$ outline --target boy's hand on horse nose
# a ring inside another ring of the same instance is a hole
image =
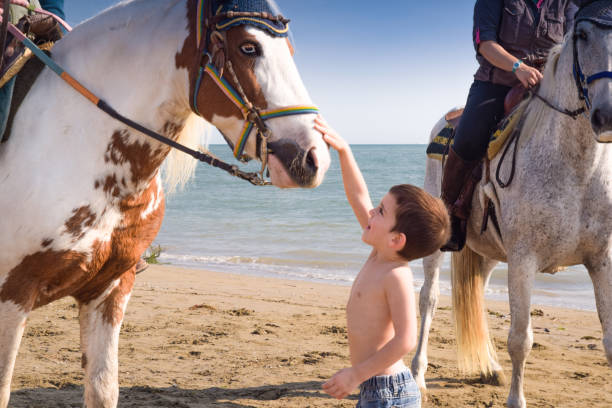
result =
[[[317,131],[321,132],[323,136],[323,140],[331,147],[339,152],[343,151],[347,149],[348,145],[338,134],[335,130],[330,127],[327,123],[321,116],[317,116],[314,127]]]

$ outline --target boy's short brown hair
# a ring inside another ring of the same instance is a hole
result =
[[[450,219],[446,208],[442,200],[434,197],[422,189],[408,184],[400,184],[392,187],[389,191],[394,197],[397,205],[396,212],[396,223],[392,230],[406,234],[406,245],[397,253],[403,258],[409,261],[430,255],[447,242],[450,236]]]

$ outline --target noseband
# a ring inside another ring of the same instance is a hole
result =
[[[233,147],[233,156],[244,163],[250,159],[243,153],[250,134],[254,126],[256,130],[256,155],[260,158],[262,165],[260,173],[262,178],[267,165],[268,147],[268,140],[273,132],[265,125],[265,120],[279,117],[302,114],[318,114],[318,107],[307,105],[288,106],[280,109],[262,110],[256,107],[246,95],[230,60],[226,55],[225,38],[225,31],[237,24],[247,24],[257,26],[262,26],[269,32],[277,36],[285,36],[288,30],[288,24],[289,20],[280,15],[275,16],[266,12],[241,12],[231,11],[221,12],[221,6],[213,16],[212,9],[212,1],[200,0],[198,4],[197,15],[197,41],[200,58],[197,69],[198,73],[195,83],[192,87],[191,105],[194,112],[202,116],[198,109],[197,100],[203,78],[208,75],[224,94],[239,110],[243,119],[242,131],[238,140]],[[235,87],[233,87],[223,76],[223,72],[227,68]],[[233,144],[224,136],[229,145]]]

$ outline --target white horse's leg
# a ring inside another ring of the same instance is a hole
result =
[[[612,256],[593,264],[587,265],[588,270],[591,277],[594,289],[598,314],[602,326],[603,336],[603,344],[609,365],[612,367]]]
[[[10,395],[10,385],[15,361],[23,333],[28,314],[11,301],[0,302],[0,408],[7,408]]]
[[[111,286],[99,297],[89,302],[80,304],[80,325],[82,360],[82,366],[85,372],[85,391],[84,396],[85,406],[91,408],[112,408],[117,406],[119,392],[118,381],[118,346],[119,334],[124,312],[130,296],[134,280],[134,267],[119,279],[112,282]]]
[[[507,407],[512,408],[525,408],[526,404],[523,387],[524,373],[526,359],[532,348],[533,338],[530,316],[530,303],[533,284],[536,268],[534,264],[518,257],[514,260],[510,260],[508,267],[508,283],[511,323],[508,339],[508,349],[512,363],[512,376],[510,392],[507,401]]]
[[[440,267],[444,254],[437,250],[435,253],[423,259],[424,278],[424,282],[419,295],[419,308],[421,319],[421,323],[419,339],[416,352],[411,364],[411,370],[424,398],[426,393],[425,375],[428,363],[427,352],[428,337],[432,322],[438,302],[439,294],[439,277]]]
[[[502,367],[497,360],[497,355],[489,353],[489,365],[492,371],[490,377],[486,378],[489,384],[496,385],[503,385],[505,382],[505,378]],[[484,290],[488,286],[489,280],[491,276],[492,272],[499,261],[489,258],[483,257],[482,266],[482,271],[484,279]],[[493,351],[495,346],[493,343]]]

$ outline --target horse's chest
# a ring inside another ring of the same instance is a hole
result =
[[[164,212],[164,201],[159,190],[156,195],[148,189],[139,199],[131,201],[124,201],[120,206],[122,217],[121,222],[114,228],[108,246],[101,245],[99,249],[93,253],[94,261],[91,267],[95,273],[94,277],[82,287],[78,289],[74,295],[79,301],[88,302],[101,293],[109,284],[135,265],[140,257],[155,238],[161,226]]]
[[[44,240],[40,249],[36,252],[24,256],[20,263],[8,272],[6,279],[0,288],[0,301],[10,300],[28,310],[44,305],[65,296],[73,296],[81,302],[89,302],[104,292],[113,281],[132,268],[153,240],[160,228],[164,211],[163,194],[155,182],[141,195],[121,201],[118,206],[118,215],[112,215],[113,211],[105,211],[106,215],[98,216],[94,212],[78,209],[66,222],[63,235]]]

